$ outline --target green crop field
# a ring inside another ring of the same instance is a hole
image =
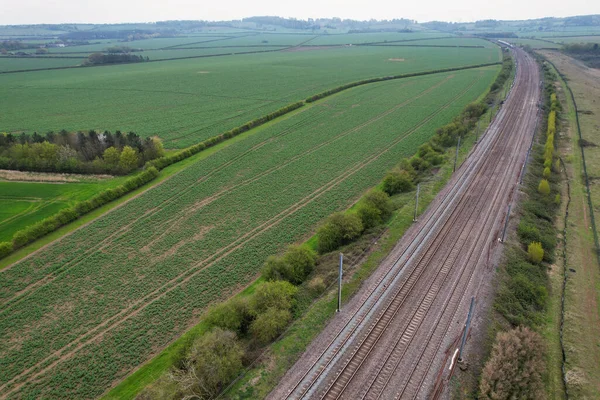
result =
[[[385,45],[394,46],[417,46],[421,45],[432,46],[482,46],[488,48],[497,48],[496,45],[486,40],[475,38],[468,38],[453,37],[449,38],[427,39],[407,42],[402,42],[384,43]]]
[[[389,33],[373,33],[351,34],[320,35],[307,44],[312,45],[333,45],[356,44],[380,42],[405,41],[419,40],[426,39],[444,37],[453,37],[446,33],[437,32],[417,33]]]
[[[5,57],[0,57],[0,72],[14,71],[38,69],[49,68],[70,67],[79,65],[84,61],[85,57],[79,59],[63,58],[27,58]],[[9,74],[14,78],[14,74]],[[3,78],[9,80],[11,78]]]
[[[54,214],[59,211],[79,201],[87,200],[100,191],[114,187],[121,183],[126,178],[120,177],[106,180],[89,180],[82,182],[56,183],[18,182],[0,181],[0,241],[10,241],[15,232]]]
[[[172,48],[160,50],[148,50],[141,52],[133,52],[132,54],[148,57],[152,60],[161,60],[174,59],[188,57],[194,57],[214,55],[226,55],[249,52],[263,52],[276,50],[280,48],[264,47],[252,47],[221,47],[199,48]]]
[[[501,60],[498,48],[469,49],[402,47],[354,47],[291,51],[122,65],[64,70],[45,71],[0,75],[0,86],[7,101],[3,102],[0,117],[0,131],[12,132],[29,131],[87,130],[91,129],[133,131],[145,136],[157,135],[163,139],[167,148],[181,148],[218,134],[291,103],[336,86],[365,78],[495,62]],[[65,62],[73,60],[42,60]]]
[[[385,172],[401,159],[414,153],[419,145],[489,87],[500,67],[484,68],[396,80],[357,87],[305,107],[195,163],[136,198],[3,271],[0,275],[0,396],[20,398],[92,398],[98,396],[194,324],[208,304],[223,298],[245,286],[258,272],[266,257],[283,249],[289,243],[308,237],[325,216],[350,206],[365,190],[379,182]]]

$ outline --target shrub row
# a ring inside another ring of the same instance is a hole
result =
[[[201,142],[171,155],[161,157],[157,159],[148,162],[147,164],[161,170],[168,166],[187,158],[200,152],[205,149],[212,147],[226,140],[248,131],[253,128],[260,126],[274,119],[304,106],[304,102],[297,102],[284,107],[264,116],[251,121],[245,124]]]
[[[500,63],[497,62],[493,63],[489,63],[476,65],[465,67],[459,67],[421,72],[412,73],[373,78],[361,80],[342,85],[309,97],[305,100],[307,104],[315,101],[332,95],[351,88],[367,84],[386,81],[390,80],[401,79],[420,76],[449,72],[468,69],[479,68],[487,66],[497,65]]]
[[[144,185],[157,177],[160,174],[156,168],[150,167],[141,173],[126,180],[123,184],[111,189],[104,190],[88,200],[78,203],[71,207],[61,210],[56,214],[32,225],[15,233],[11,242],[0,242],[0,258],[4,257],[16,250],[44,236],[73,221],[87,213],[108,203]]]
[[[356,209],[346,212],[341,212],[331,215],[317,231],[317,250],[322,254],[332,251],[355,240],[366,230],[382,224],[390,217],[393,211],[393,206],[388,194],[377,189],[373,189],[366,194],[358,203]]]
[[[137,399],[215,398],[224,387],[236,377],[248,361],[247,352],[273,341],[292,320],[292,311],[296,304],[295,297],[298,290],[295,286],[285,281],[262,282],[250,296],[243,298],[236,297],[212,307],[206,315],[205,321],[209,326],[209,331],[199,337],[193,338],[183,346],[176,358],[172,369],[138,395]]]
[[[507,254],[499,290],[495,303],[495,309],[514,326],[522,325],[532,327],[540,323],[545,310],[548,290],[548,279],[543,262],[551,263],[554,259],[554,252],[556,245],[556,230],[554,222],[560,203],[560,195],[555,192],[558,181],[550,169],[557,166],[553,162],[557,112],[560,107],[552,84],[547,84],[544,91],[545,103],[546,126],[541,126],[546,135],[539,141],[545,143],[534,146],[533,155],[530,160],[531,166],[525,181],[527,197],[521,208],[521,217],[516,231],[520,246]],[[546,68],[545,73],[545,82],[554,82],[556,78]]]
[[[484,103],[490,105],[494,102],[497,95],[511,75],[513,67],[513,63],[511,58],[506,51],[504,54],[501,71],[496,80],[492,85],[489,92],[484,99]]]

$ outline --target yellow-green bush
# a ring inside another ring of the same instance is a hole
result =
[[[542,179],[539,184],[538,188],[538,192],[544,195],[546,195],[550,194],[550,186],[548,180],[544,179]]]
[[[543,177],[547,179],[550,178],[551,172],[550,168],[549,167],[545,167],[543,173]]]
[[[531,262],[538,264],[542,261],[544,255],[544,251],[542,246],[540,242],[531,242],[528,247],[528,256]]]

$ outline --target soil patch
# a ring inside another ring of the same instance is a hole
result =
[[[108,175],[89,175],[71,174],[49,173],[28,172],[9,170],[0,170],[0,180],[15,181],[35,182],[60,183],[79,182],[92,179],[97,180],[112,178],[114,176]]]

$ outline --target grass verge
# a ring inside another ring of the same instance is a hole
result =
[[[563,153],[571,186],[572,204],[569,211],[569,223],[566,230],[567,246],[566,250],[567,260],[567,282],[565,290],[564,327],[563,338],[565,353],[565,372],[570,398],[600,398],[600,300],[598,295],[600,291],[600,267],[594,250],[595,246],[587,200],[587,194],[583,174],[583,161],[579,148],[579,140],[575,131],[577,124],[575,107],[568,93],[567,84],[560,76],[559,81],[563,100],[566,107],[563,117],[565,127]]]

